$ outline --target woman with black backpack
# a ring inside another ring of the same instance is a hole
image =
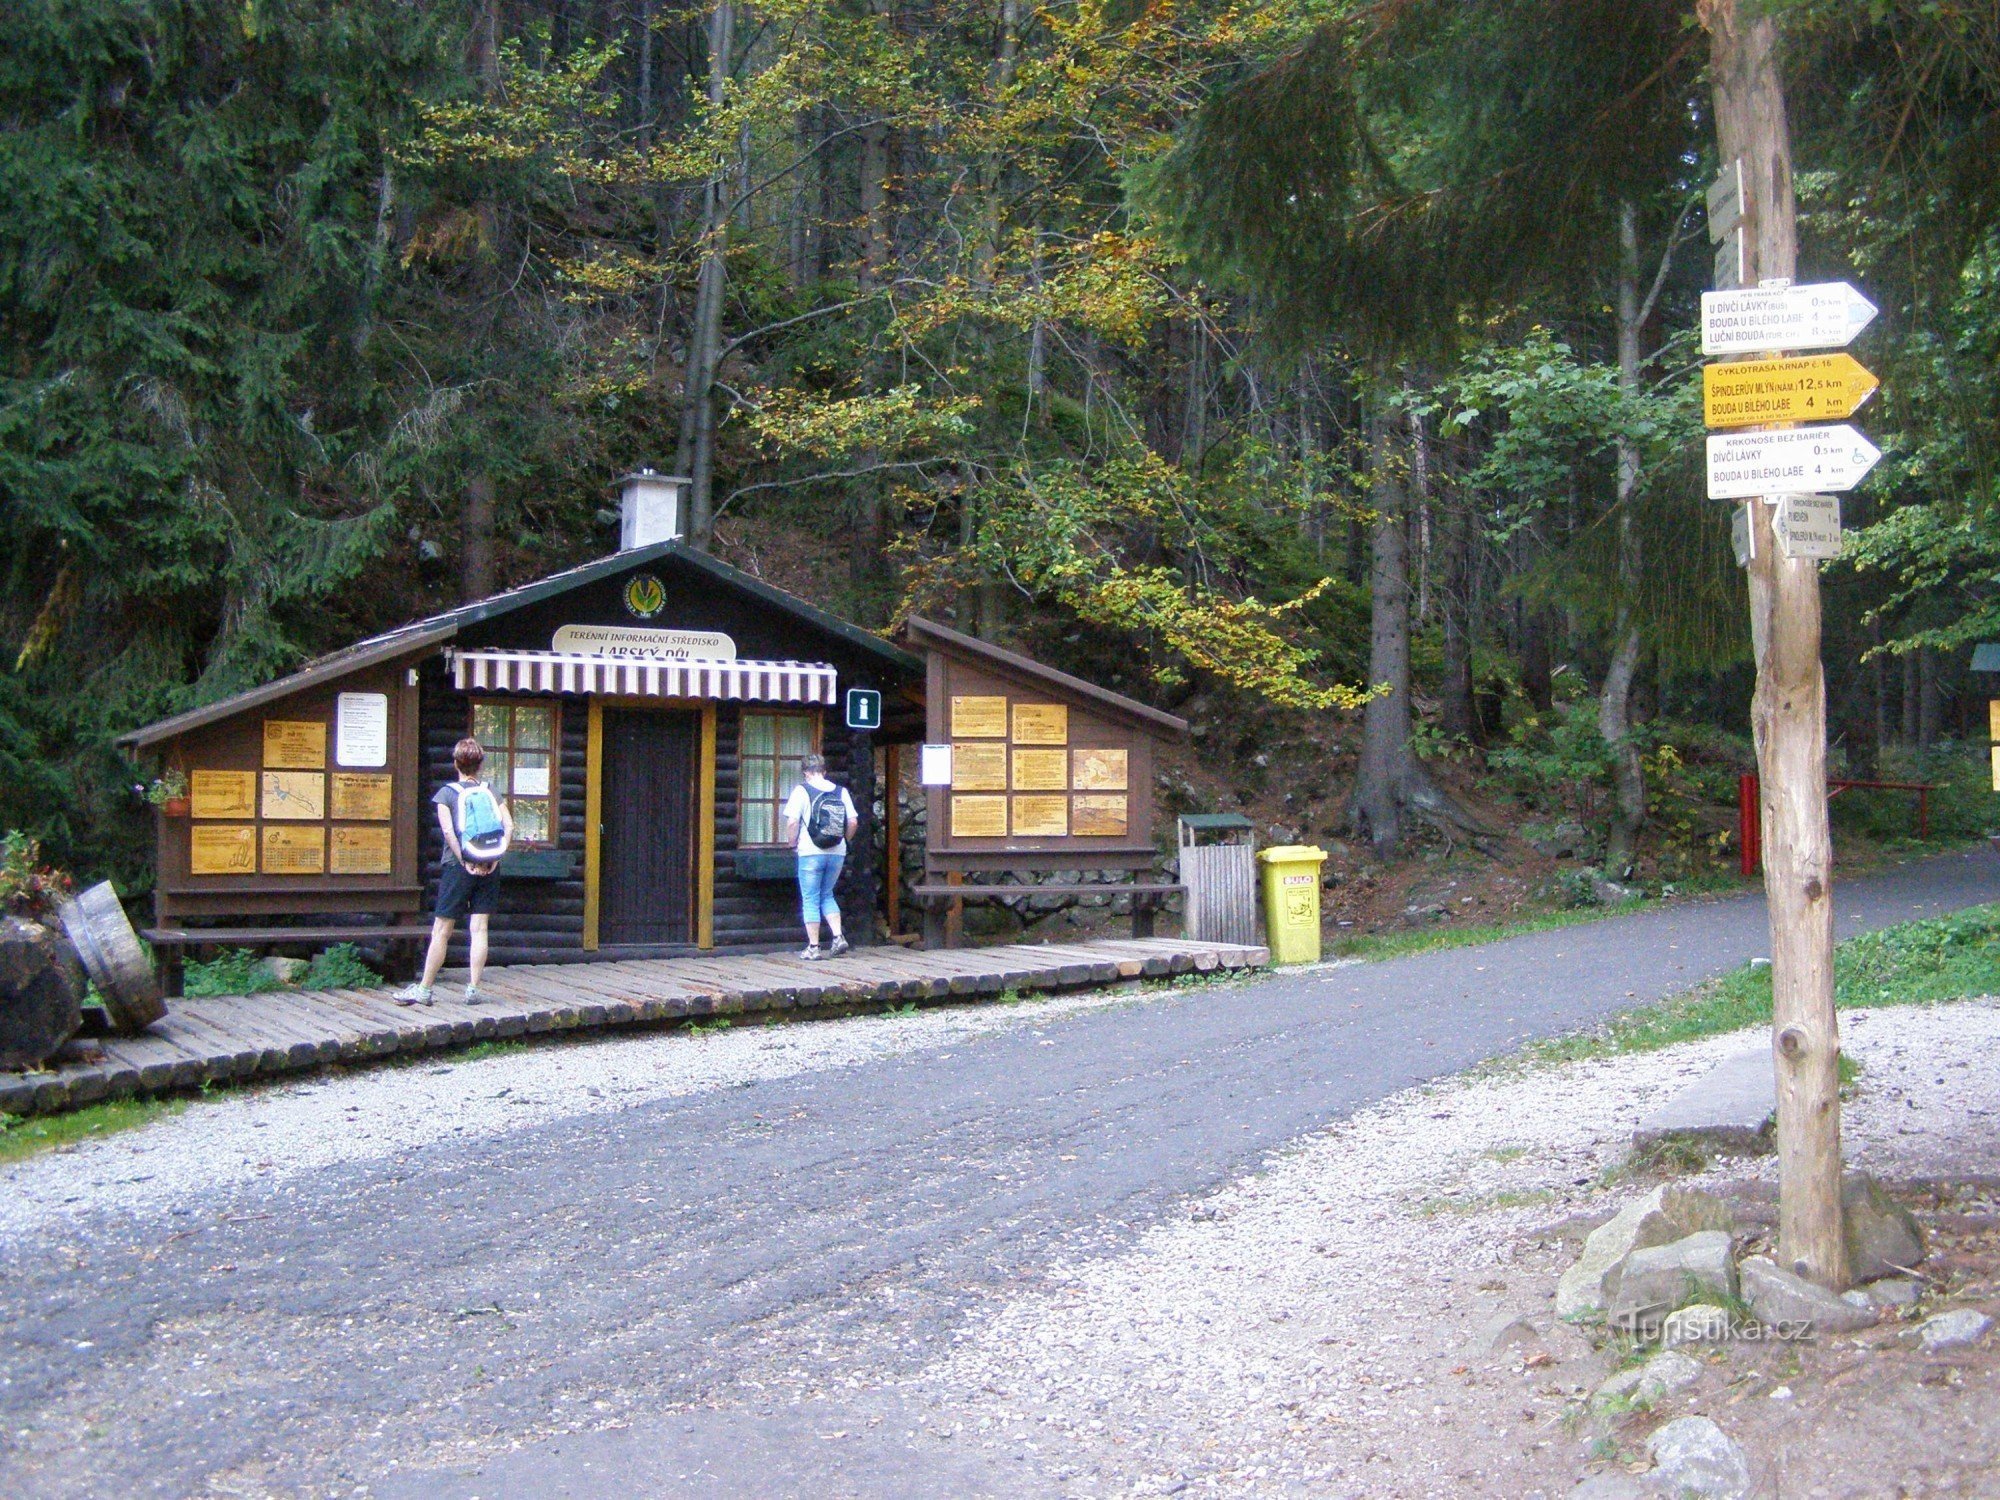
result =
[[[833,892],[847,853],[847,840],[858,828],[858,817],[849,793],[826,777],[823,756],[807,755],[801,763],[803,782],[792,790],[783,809],[785,839],[796,839],[798,877],[803,919],[809,943],[799,956],[809,961],[846,952],[850,946],[843,934],[842,919]],[[832,935],[830,951],[820,948],[820,931],[823,919]]]

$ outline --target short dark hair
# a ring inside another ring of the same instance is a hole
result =
[[[827,764],[823,755],[815,753],[806,755],[801,762],[801,773],[807,775],[818,773],[824,773]]]
[[[477,738],[468,736],[457,742],[453,749],[452,756],[454,765],[461,775],[471,776],[477,774],[483,764],[485,753]]]

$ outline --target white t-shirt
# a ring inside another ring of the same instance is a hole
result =
[[[848,851],[845,839],[832,848],[822,849],[813,842],[805,826],[805,821],[811,802],[807,787],[818,793],[838,790],[846,820],[851,821],[856,818],[855,806],[846,788],[838,788],[829,778],[821,777],[808,777],[803,784],[794,788],[784,806],[782,815],[784,819],[797,822],[799,830],[796,852],[801,855],[820,854],[844,854]]]

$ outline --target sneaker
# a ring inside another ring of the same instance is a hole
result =
[[[849,951],[851,945],[844,937],[836,936],[831,943],[830,956],[838,956]]]
[[[462,996],[462,1003],[469,1006],[482,1004],[488,999],[484,992],[468,985]]]
[[[394,994],[391,998],[398,1005],[408,1007],[423,1005],[427,1006],[434,1003],[432,990],[420,983],[412,983]]]
[[[823,959],[826,955],[819,945],[813,944],[802,949],[798,956],[802,961],[817,961]]]

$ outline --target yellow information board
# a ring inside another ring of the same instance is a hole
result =
[[[318,772],[266,771],[262,773],[261,817],[266,820],[307,821],[325,818],[325,775]]]
[[[380,826],[360,827],[334,826],[331,830],[331,853],[329,872],[336,875],[370,875],[391,873],[393,856],[392,829]]]
[[[196,819],[242,819],[255,817],[257,800],[257,773],[253,771],[195,769],[190,776],[190,814]]]
[[[1004,739],[1007,734],[1007,699],[1003,696],[954,695],[951,700],[951,739]]]
[[[1126,748],[1078,748],[1072,751],[1073,762],[1072,785],[1079,791],[1125,791],[1128,786],[1128,752]]]
[[[262,762],[266,768],[320,770],[326,767],[327,725],[321,721],[265,720],[263,726],[264,749]]]
[[[1065,745],[1068,741],[1068,706],[1061,704],[1036,704],[1016,703],[1012,712],[1012,740],[1018,744],[1041,745]]]
[[[1073,798],[1073,819],[1072,832],[1079,837],[1124,836],[1128,830],[1128,798],[1121,794],[1086,794]]]
[[[2000,699],[1989,700],[1989,739],[1996,742],[2000,742]]]
[[[954,744],[952,748],[952,785],[955,790],[974,791],[1004,791],[1007,787],[1007,750],[1004,744]]]
[[[1068,817],[1068,798],[1061,795],[1037,795],[1014,796],[1012,800],[1012,831],[1015,836],[1045,838],[1066,836],[1069,830]]]
[[[262,872],[266,874],[289,875],[321,874],[325,867],[325,833],[321,827],[288,827],[280,825],[267,825],[262,830]]]
[[[190,873],[194,875],[247,875],[257,873],[256,846],[257,829],[250,825],[208,825],[193,825],[190,830]]]
[[[1012,784],[1015,791],[1062,791],[1068,788],[1068,754],[1061,749],[1016,748],[1012,754]]]
[[[951,796],[951,833],[954,838],[1004,838],[1007,833],[1007,798],[1003,795],[955,795]]]
[[[331,773],[331,816],[336,819],[363,821],[389,821],[393,812],[393,775],[388,773],[336,772]]]
[[[1707,426],[1727,428],[1782,422],[1835,421],[1854,413],[1879,386],[1877,378],[1849,354],[1835,353],[1792,358],[1705,365],[1703,371],[1704,416]]]

